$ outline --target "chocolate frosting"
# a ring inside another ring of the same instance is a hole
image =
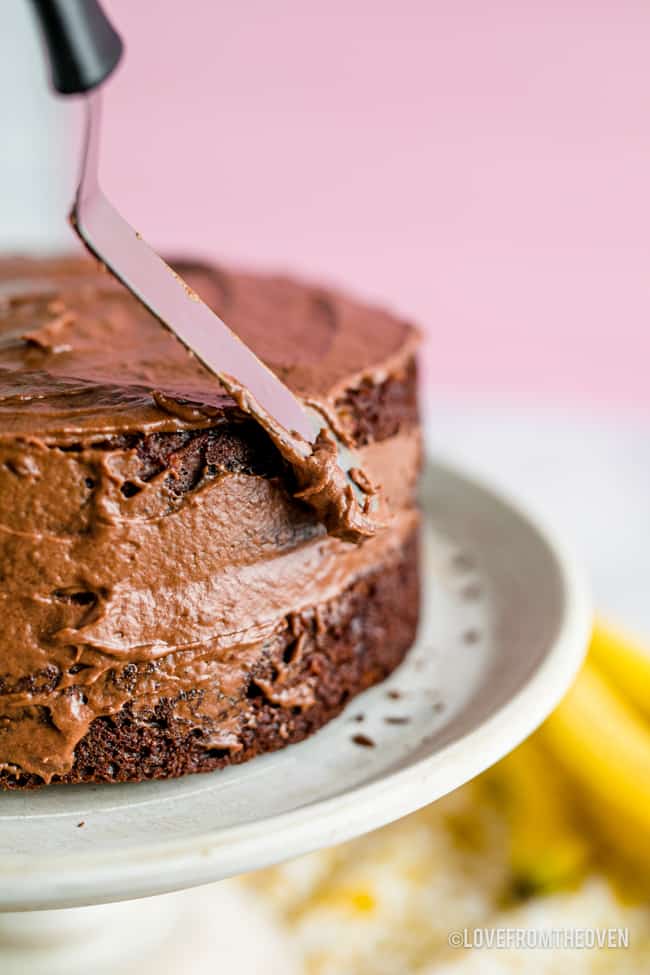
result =
[[[314,453],[274,428],[272,418],[257,417],[292,465],[298,491],[317,513],[292,497],[282,479],[219,471],[187,494],[175,494],[164,470],[143,483],[130,435],[204,429],[236,420],[252,404],[234,401],[132,297],[88,262],[70,259],[48,262],[14,260],[0,265],[0,602],[4,618],[0,639],[0,766],[39,773],[46,780],[71,768],[75,746],[96,716],[114,713],[131,699],[143,706],[200,689],[201,713],[219,718],[214,747],[237,747],[227,714],[280,621],[300,607],[318,605],[382,560],[414,529],[412,494],[419,463],[419,440],[415,430],[362,449],[355,479],[368,504],[359,506],[335,461],[333,433],[324,433]],[[337,435],[346,438],[346,418],[333,410],[338,395],[357,383],[378,381],[412,357],[416,333],[405,323],[341,297],[284,279],[179,268],[188,281],[290,387],[332,419]],[[195,697],[191,693],[176,711],[192,722]],[[383,504],[372,512],[373,483],[384,482]],[[296,707],[309,702],[310,688],[293,689]],[[134,495],[124,493],[125,483],[137,486]]]
[[[211,409],[232,406],[232,400],[209,372],[109,275],[87,261],[71,259],[46,262],[18,259],[0,263],[0,433],[36,435],[68,443],[81,436],[101,438],[111,433],[188,429],[204,426]],[[367,379],[377,380],[414,353],[417,341],[415,328],[383,311],[365,306],[346,297],[284,278],[191,267],[175,262],[186,280],[293,392],[307,400],[330,405],[346,389]],[[177,399],[197,407],[184,410],[176,405]],[[164,394],[154,401],[152,389]]]

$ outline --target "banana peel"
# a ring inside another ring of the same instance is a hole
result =
[[[501,801],[508,821],[510,834],[510,862],[512,874],[510,897],[530,896],[549,893],[576,884],[584,875],[590,856],[590,846],[574,823],[564,798],[566,794],[566,783],[542,749],[534,740],[528,739],[485,775],[488,784],[494,786]]]
[[[579,789],[584,810],[604,838],[638,868],[650,872],[650,728],[636,710],[608,682],[590,658],[571,689],[557,708],[535,735],[538,740]]]
[[[589,659],[628,701],[633,704],[646,719],[650,720],[650,653],[632,638],[615,630],[599,619],[594,627],[589,650]]]
[[[595,860],[621,877],[618,887],[629,892],[632,886],[647,893],[650,879],[650,654],[633,640],[623,636],[601,621],[596,621],[586,663],[564,700],[535,734],[484,775],[484,780],[497,795],[510,827],[510,857],[513,879],[511,894],[543,894],[575,885]]]

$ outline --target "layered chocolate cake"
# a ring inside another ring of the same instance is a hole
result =
[[[54,782],[134,781],[216,769],[301,740],[335,716],[352,696],[384,678],[400,663],[413,640],[418,616],[417,515],[414,495],[420,459],[415,360],[416,332],[402,320],[334,293],[288,280],[174,262],[182,276],[290,388],[322,414],[324,425],[357,452],[356,477],[368,497],[364,531],[350,531],[313,505],[293,466],[261,425],[120,286],[88,260],[54,261],[4,260],[0,271],[0,787],[23,788]]]

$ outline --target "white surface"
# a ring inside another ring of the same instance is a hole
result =
[[[60,907],[140,896],[207,882],[298,855],[316,847],[337,843],[399,817],[459,786],[510,750],[542,720],[564,692],[582,658],[590,622],[590,610],[580,578],[570,561],[532,520],[486,489],[444,468],[431,467],[426,489],[425,613],[420,635],[408,658],[390,680],[355,700],[341,717],[305,743],[227,771],[175,781],[121,786],[52,788],[29,794],[5,794],[0,797],[0,905],[6,910]],[[360,731],[374,739],[378,748],[361,748],[350,739]],[[389,726],[384,718],[407,714],[410,724]],[[478,600],[462,595],[473,581],[481,586]],[[458,566],[455,555],[470,555],[474,568]],[[463,638],[469,629],[478,635],[472,643]],[[399,700],[387,696],[391,688],[401,692]],[[362,724],[353,721],[357,713],[366,715]]]
[[[433,452],[466,466],[534,507],[558,535],[568,542],[588,571],[597,611],[650,640],[650,600],[647,593],[650,576],[650,416],[633,412],[602,414],[586,410],[487,404],[463,405],[431,401],[427,412],[429,445]]]

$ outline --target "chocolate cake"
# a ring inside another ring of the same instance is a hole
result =
[[[418,613],[418,517],[414,496],[420,461],[414,328],[397,318],[329,291],[289,280],[173,261],[185,279],[291,389],[323,414],[324,424],[358,453],[360,481],[369,497],[381,485],[367,512],[373,526],[356,538],[327,521],[310,501],[293,467],[259,423],[120,286],[88,260],[0,261],[0,786],[12,789],[57,782],[125,782],[213,770],[301,740],[333,718],[355,694],[384,678],[401,662],[414,638]]]

